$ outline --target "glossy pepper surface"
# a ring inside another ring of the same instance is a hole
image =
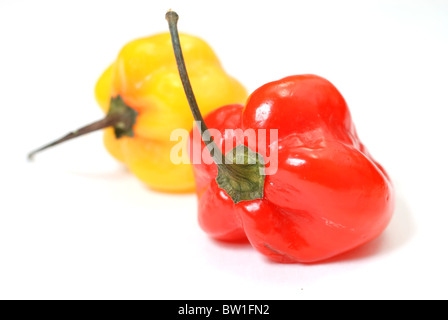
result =
[[[271,259],[280,262],[315,262],[329,258],[359,246],[377,237],[386,227],[392,215],[394,204],[394,194],[390,179],[380,164],[376,162],[359,139],[345,100],[339,92],[329,81],[314,75],[300,75],[289,77],[264,85],[251,94],[245,107],[238,105],[225,106],[210,113],[204,120],[209,128],[219,129],[223,137],[214,140],[223,151],[227,139],[232,141],[236,137],[225,133],[226,128],[257,129],[278,129],[278,139],[269,142],[266,148],[259,147],[256,151],[265,158],[268,153],[278,153],[278,168],[275,174],[265,176],[262,198],[234,203],[228,193],[219,187],[216,181],[218,171],[216,164],[194,164],[199,204],[199,222],[203,230],[214,238],[231,241],[247,238],[257,250]],[[203,142],[191,140],[190,144],[201,143],[205,147]]]
[[[170,135],[173,130],[181,128],[191,131],[193,119],[188,109],[188,104],[183,91],[171,45],[169,33],[164,33],[132,41],[123,47],[116,60],[103,74],[97,83],[95,91],[97,101],[106,114],[109,110],[111,98],[120,96],[126,105],[138,112],[136,122],[133,128],[133,137],[125,136],[117,138],[113,128],[105,129],[104,142],[109,153],[128,167],[130,171],[146,184],[152,188],[164,191],[175,192],[194,190],[194,180],[191,166],[187,164],[174,165],[170,158],[170,150],[178,141],[170,141]],[[185,51],[185,59],[189,63],[192,83],[201,104],[201,111],[206,113],[224,104],[244,102],[247,97],[246,91],[242,85],[224,71],[216,55],[207,43],[193,35],[181,34],[181,41]]]

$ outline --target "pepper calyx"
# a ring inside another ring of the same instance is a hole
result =
[[[221,189],[225,190],[232,200],[235,203],[263,198],[264,185],[265,179],[265,165],[263,156],[258,153],[253,151],[248,147],[244,145],[239,145],[225,155],[225,164],[218,164],[218,174],[216,178],[216,182]]]
[[[136,122],[137,117],[138,113],[124,102],[120,95],[115,96],[117,97],[112,97],[110,101],[110,107],[108,112],[107,117],[116,118],[117,122],[113,126],[115,135],[117,139],[126,136],[133,137],[134,135],[133,127]]]

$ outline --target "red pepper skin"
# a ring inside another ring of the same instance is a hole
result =
[[[375,238],[383,232],[391,218],[394,207],[394,192],[390,179],[385,171],[372,157],[358,138],[347,104],[337,89],[326,79],[313,75],[300,75],[289,77],[263,85],[252,93],[245,106],[231,105],[216,110],[205,117],[205,122],[209,128],[219,129],[223,138],[214,140],[223,151],[225,141],[234,137],[224,135],[226,129],[278,129],[278,140],[270,142],[269,146],[255,150],[265,157],[267,151],[278,151],[278,169],[275,174],[266,176],[263,199],[244,201],[234,204],[228,195],[218,187],[215,180],[217,172],[216,164],[194,164],[199,202],[199,221],[202,228],[214,238],[232,241],[247,238],[257,250],[272,260],[285,263],[295,262],[310,263],[324,260],[359,246]],[[206,147],[201,141],[201,148]]]
[[[198,221],[201,228],[212,237],[218,240],[231,241],[238,241],[247,240],[242,224],[241,218],[234,208],[234,204],[232,200],[225,191],[219,188],[215,180],[218,171],[215,163],[209,157],[208,165],[203,161],[197,165],[192,157],[191,158],[193,165],[196,187],[198,198]],[[223,145],[225,138],[232,139],[233,137],[228,136],[224,137],[225,129],[234,128],[241,128],[241,113],[244,106],[236,104],[234,105],[229,105],[216,109],[219,111],[209,113],[205,119],[211,125],[213,129],[219,130],[222,134],[221,141],[215,138],[215,142],[223,151]],[[193,143],[200,144],[200,150],[205,150],[205,145],[201,138],[197,127],[193,127],[196,132],[193,140],[193,130],[190,134],[189,144],[190,157],[192,154]],[[209,156],[208,152],[204,152],[205,157]]]

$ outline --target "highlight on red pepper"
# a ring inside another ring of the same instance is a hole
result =
[[[394,207],[394,190],[389,176],[380,164],[376,162],[359,139],[347,105],[341,93],[327,79],[311,74],[290,76],[261,86],[250,95],[245,105],[226,105],[211,112],[203,120],[190,85],[177,33],[178,15],[170,10],[166,15],[168,21],[179,71],[195,121],[200,123],[200,135],[204,141],[194,141],[192,132],[189,143],[193,146],[199,143],[212,152],[213,164],[203,162],[194,164],[198,205],[199,224],[203,230],[213,238],[228,241],[248,239],[254,248],[273,261],[284,263],[311,263],[325,260],[360,246],[379,236],[385,229],[392,216]],[[250,149],[246,141],[225,132],[229,128],[251,129],[255,130],[278,129],[278,137],[271,140],[265,147],[257,145],[255,150]],[[270,175],[264,175],[265,159],[271,154],[278,154],[277,171]],[[225,145],[245,144],[243,148],[238,145],[226,155],[221,152]],[[222,133],[209,140],[207,126]],[[236,163],[238,151],[246,163]]]
[[[141,181],[150,188],[166,192],[181,192],[194,191],[194,180],[192,168],[186,161],[176,165],[170,160],[171,149],[179,142],[170,140],[171,131],[180,128],[191,131],[193,119],[189,111],[178,73],[169,33],[166,32],[130,41],[121,49],[116,59],[102,74],[95,87],[95,98],[105,114],[105,118],[68,134],[60,139],[36,150],[29,154],[29,159],[41,151],[93,131],[104,129],[104,144],[108,152],[116,159],[122,163]],[[198,93],[202,111],[206,113],[226,103],[243,103],[247,97],[246,89],[235,79],[225,72],[218,58],[212,49],[204,40],[191,35],[181,34],[181,41],[186,48],[186,59],[192,66],[192,82]]]

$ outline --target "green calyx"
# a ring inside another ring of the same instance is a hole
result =
[[[253,151],[244,145],[239,145],[226,154],[225,159],[225,164],[218,164],[218,174],[216,180],[217,183],[220,188],[226,191],[233,201],[235,203],[263,198],[265,176],[264,172],[265,166],[263,157],[259,154]]]
[[[134,135],[133,126],[136,122],[136,120],[138,113],[133,109],[127,105],[125,103],[119,94],[117,97],[112,97],[110,101],[110,108],[107,116],[116,120],[113,126],[116,138],[120,138],[126,136],[133,137]]]

